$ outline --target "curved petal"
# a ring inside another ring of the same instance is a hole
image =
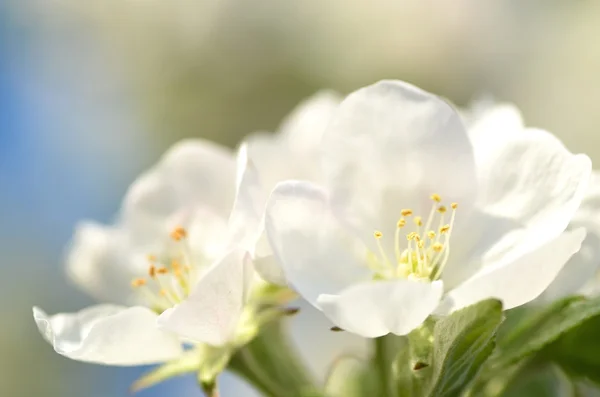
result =
[[[468,130],[468,134],[474,145],[474,150],[477,150],[477,145],[483,142],[478,139],[485,139],[492,134],[502,136],[510,135],[512,131],[521,131],[524,127],[522,116],[518,108],[511,104],[483,104],[482,108],[477,109],[477,104],[475,104],[475,113],[466,118],[469,125]]]
[[[544,301],[552,301],[571,294],[588,292],[595,289],[593,284],[598,284],[596,276],[600,270],[600,216],[600,172],[594,171],[587,191],[581,206],[577,211],[569,226],[570,229],[582,227],[586,228],[587,234],[580,250],[568,262],[551,285],[540,298]]]
[[[91,222],[81,223],[77,228],[72,241],[66,255],[66,272],[73,282],[97,300],[118,303],[130,303],[136,300],[130,283],[132,279],[139,276],[145,269],[138,269],[135,260],[130,260],[127,237],[120,228],[105,226]]]
[[[37,307],[33,308],[34,319],[40,331],[46,340],[52,344],[56,352],[72,359],[80,361],[123,366],[142,365],[158,363],[176,358],[182,353],[181,343],[175,335],[159,330],[156,325],[157,314],[148,309],[141,307],[125,307],[109,305],[99,305],[88,308],[76,313],[66,313],[49,316],[43,311]]]
[[[317,93],[311,97],[301,102],[284,120],[279,129],[280,133],[287,142],[288,146],[295,152],[310,156],[315,160],[318,153],[324,130],[327,126],[342,99],[339,94],[332,91],[326,90]]]
[[[521,225],[504,238],[495,249],[498,255],[505,255],[507,249],[518,249],[513,258],[523,253],[522,249],[532,245],[536,246],[556,236],[565,230],[585,195],[591,172],[591,161],[586,155],[572,155],[557,138],[545,131],[534,129],[508,129],[501,133],[482,134],[480,139],[474,140],[474,144],[480,188],[479,201],[482,208],[489,214],[509,218]]]
[[[342,102],[323,136],[323,161],[327,186],[332,188],[332,201],[338,215],[364,237],[364,241],[372,241],[371,234],[374,229],[393,234],[402,208],[411,208],[418,214],[426,216],[432,204],[429,198],[432,194],[439,194],[447,202],[459,202],[463,212],[471,208],[477,192],[473,152],[460,117],[453,108],[441,99],[407,83],[396,81],[382,81],[351,94]]]
[[[157,227],[162,227],[161,221],[178,211],[198,205],[211,208],[223,217],[227,219],[233,202],[235,186],[234,182],[236,165],[233,154],[226,148],[204,140],[185,140],[176,144],[164,154],[160,161],[152,168],[142,175],[132,184],[125,197],[122,212],[123,219],[128,223],[141,222],[140,230],[152,225],[156,222],[160,223]]]
[[[254,254],[255,247],[264,229],[264,216],[267,197],[266,193],[263,191],[256,168],[248,156],[246,144],[242,144],[239,148],[237,162],[237,184],[236,196],[229,220],[229,241],[232,246],[241,247],[249,251]]]
[[[280,263],[273,253],[269,243],[266,231],[263,231],[263,233],[260,237],[255,248],[253,260],[254,265],[257,272],[263,279],[273,284],[283,286],[287,285],[287,280],[281,264]]]
[[[525,304],[539,296],[551,283],[572,255],[579,250],[586,233],[582,228],[577,230],[565,232],[547,243],[515,260],[501,263],[484,268],[459,286],[448,293],[436,313],[443,314],[451,312],[489,298],[501,299],[505,310]]]
[[[158,319],[159,325],[187,339],[212,345],[219,346],[231,341],[234,336],[245,305],[247,296],[254,274],[250,258],[246,251],[236,250],[226,255],[209,269],[199,281],[190,295],[184,302],[164,312]]]
[[[267,235],[275,256],[282,266],[286,277],[291,285],[306,299],[315,306],[319,294],[335,294],[353,283],[370,278],[371,272],[357,257],[356,253],[361,251],[339,226],[330,213],[326,193],[317,186],[307,182],[288,181],[278,184],[272,193],[267,206],[266,223]],[[366,252],[363,246],[362,252],[366,259]]]
[[[443,291],[443,283],[438,281],[432,283],[407,280],[393,280],[362,283],[350,287],[337,295],[321,295],[318,299],[318,303],[323,313],[344,330],[369,338],[378,337],[391,332],[397,335],[406,335],[423,323],[439,304]]]
[[[255,165],[266,192],[270,192],[278,182],[290,179],[308,180],[314,182],[320,182],[322,178],[319,164],[320,146],[322,134],[340,100],[337,94],[329,91],[322,91],[307,99],[297,106],[283,122],[277,134],[258,133],[244,139],[248,146],[249,156]]]

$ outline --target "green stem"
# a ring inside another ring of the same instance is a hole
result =
[[[299,397],[308,395],[317,397],[321,394],[315,392],[316,388],[304,365],[291,345],[287,338],[285,327],[282,320],[278,320],[263,329],[255,339],[236,353],[231,360],[229,368],[241,376],[267,396],[272,397]]]
[[[398,351],[398,347],[401,342],[400,337],[395,336],[390,334],[390,335],[385,336],[374,339],[374,348],[373,365],[377,375],[380,384],[379,389],[380,390],[379,395],[382,397],[396,397],[397,395],[395,380],[392,373],[392,369],[394,360]]]

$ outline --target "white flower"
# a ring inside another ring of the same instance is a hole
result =
[[[263,218],[266,202],[269,194],[278,182],[291,179],[301,179],[320,183],[323,179],[319,163],[321,135],[342,98],[330,91],[322,91],[301,103],[284,121],[276,134],[266,133],[254,133],[244,140],[250,160],[260,180],[255,180],[253,186],[249,183],[243,188],[248,210],[252,209],[253,216]],[[249,241],[249,247],[254,253],[254,262],[257,270],[263,278],[275,284],[286,285],[286,280],[277,261],[273,257],[272,252],[265,235],[261,234],[255,242]],[[240,224],[246,224],[248,220],[242,216],[237,218]]]
[[[321,159],[325,178],[325,189],[304,181],[281,182],[272,193],[267,209],[266,228],[271,245],[293,287],[341,328],[370,338],[390,333],[405,334],[417,327],[432,313],[445,314],[486,298],[494,297],[502,300],[506,309],[521,305],[537,297],[552,281],[568,259],[578,250],[585,235],[583,230],[564,232],[582,200],[591,172],[590,160],[585,155],[573,155],[549,132],[529,128],[508,129],[496,134],[484,134],[474,127],[467,133],[458,114],[442,100],[406,83],[384,81],[350,94],[339,107],[323,135]]]
[[[117,222],[112,226],[103,226],[92,223],[83,224],[78,228],[67,259],[67,271],[71,279],[98,300],[115,303],[119,305],[98,305],[76,313],[48,316],[40,309],[34,307],[34,317],[41,332],[60,354],[78,360],[117,365],[136,365],[160,362],[178,357],[182,354],[182,337],[219,347],[248,334],[241,324],[254,274],[248,254],[234,240],[228,223],[235,197],[236,163],[233,152],[210,143],[198,140],[181,142],[168,151],[158,163],[134,182],[126,196]],[[192,314],[188,313],[188,301],[197,303]],[[187,325],[179,321],[187,312]]]

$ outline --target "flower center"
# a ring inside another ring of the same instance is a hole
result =
[[[196,275],[196,270],[193,265],[191,252],[187,240],[187,231],[182,227],[177,227],[170,234],[170,238],[175,245],[175,254],[165,255],[159,258],[157,255],[151,254],[147,256],[148,264],[148,277],[136,278],[132,280],[131,286],[143,294],[149,305],[157,312],[162,312],[183,301],[189,295],[191,286]]]
[[[448,260],[450,252],[450,239],[458,204],[453,202],[449,208],[442,204],[442,199],[437,193],[431,196],[433,205],[425,224],[421,216],[413,216],[412,209],[403,209],[397,224],[394,240],[394,261],[390,260],[383,247],[382,242],[384,238],[383,233],[379,231],[373,232],[377,243],[378,253],[369,252],[367,260],[368,265],[374,272],[374,279],[404,278],[433,281],[439,279]],[[446,220],[449,210],[451,211],[449,224]],[[412,228],[409,223],[408,219],[412,219]]]

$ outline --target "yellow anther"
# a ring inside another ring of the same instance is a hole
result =
[[[444,213],[448,210],[447,209],[445,206],[441,206],[438,208],[438,212],[443,214]]]
[[[374,233],[374,237],[377,239],[381,238],[383,235],[384,234],[380,231],[375,231]]]
[[[174,271],[175,270],[181,269],[181,264],[176,260],[172,260],[171,263],[171,267]]]
[[[436,233],[432,230],[431,230],[427,232],[427,236],[431,239],[434,239],[436,235]]]
[[[167,296],[168,293],[166,289],[161,289],[159,292],[160,295],[164,297]]]
[[[178,241],[187,237],[187,231],[182,227],[176,227],[171,233],[171,235],[170,235],[173,240]]]
[[[433,250],[438,253],[442,251],[444,247],[443,244],[439,243],[434,243],[432,247]]]
[[[146,285],[146,280],[142,278],[138,278],[133,280],[132,280],[131,284],[134,288]]]
[[[148,273],[151,278],[155,278],[156,274],[156,267],[153,265],[151,265],[148,270]]]
[[[422,218],[420,216],[416,216],[414,219],[414,221],[415,225],[421,227],[423,225]]]
[[[161,267],[161,268],[156,269],[156,273],[163,275],[169,273],[169,269],[165,267]]]
[[[424,248],[425,244],[425,241],[421,240],[417,240],[418,242],[418,247],[420,248]]]
[[[447,233],[450,229],[450,225],[447,224],[443,226],[440,229],[440,233]]]
[[[421,240],[421,238],[419,234],[415,232],[413,233],[415,233],[414,238],[415,241],[420,242]]]
[[[433,194],[432,196],[431,194],[431,199],[436,202],[438,202],[438,203],[442,201],[441,196],[437,194]]]
[[[451,206],[452,209],[457,209],[458,205],[458,203],[452,203]]]
[[[397,225],[398,228],[403,228],[406,224],[406,220],[403,218],[402,218],[398,220]]]
[[[401,212],[402,216],[407,217],[412,215],[413,213],[414,212],[410,209],[402,209]]]
[[[156,262],[157,259],[158,258],[154,255],[151,254],[147,256],[148,261],[151,262]]]
[[[406,237],[408,241],[414,240],[417,235],[417,233],[416,232],[412,232],[410,233],[409,233]]]

